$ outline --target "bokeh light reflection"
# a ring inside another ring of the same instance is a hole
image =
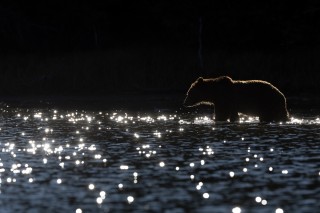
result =
[[[209,113],[200,112],[196,115],[183,112],[176,113],[150,112],[98,111],[50,109],[33,110],[25,109],[16,109],[10,112],[7,108],[3,113],[0,125],[0,196],[5,210],[11,210],[9,204],[14,202],[18,212],[34,207],[36,213],[41,207],[40,202],[53,202],[52,206],[60,212],[86,212],[91,210],[98,212],[126,212],[144,210],[152,212],[163,211],[191,211],[197,209],[204,212],[214,206],[222,212],[259,212],[259,211],[280,213],[287,208],[293,211],[299,206],[303,206],[303,199],[310,203],[303,210],[307,211],[320,206],[315,200],[317,190],[315,186],[320,176],[318,156],[319,117],[310,119],[292,117],[290,122],[265,124],[258,124],[256,118],[240,116],[241,121],[236,123],[231,122],[221,123],[215,122]],[[241,208],[235,205],[243,205]]]

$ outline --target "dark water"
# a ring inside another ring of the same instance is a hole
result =
[[[260,124],[252,117],[242,123],[214,123],[211,119],[195,114],[185,114],[177,112],[154,113],[115,111],[73,111],[34,109],[21,109],[7,108],[2,110],[0,128],[0,212],[175,212],[315,212],[320,210],[320,119],[314,115],[300,115],[300,118],[284,124]]]

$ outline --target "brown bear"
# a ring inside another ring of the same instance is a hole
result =
[[[214,105],[215,113],[215,121],[235,121],[239,119],[238,113],[241,113],[253,116],[258,116],[260,121],[264,122],[281,121],[285,121],[289,120],[289,115],[287,109],[285,96],[274,86],[268,82],[259,80],[233,80],[227,76],[222,76],[217,78],[209,79],[198,78],[191,86],[187,92],[187,96],[184,101],[184,106],[189,107],[198,106],[196,105],[205,104]]]

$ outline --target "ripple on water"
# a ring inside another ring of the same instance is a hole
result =
[[[96,211],[147,211],[162,212],[170,210],[180,212],[190,211],[197,212],[209,212],[213,209],[223,212],[291,212],[301,209],[305,212],[320,208],[317,198],[319,193],[320,160],[319,118],[292,118],[287,123],[263,124],[258,123],[257,118],[241,116],[240,123],[217,123],[208,116],[198,116],[175,113],[140,113],[132,114],[121,111],[74,111],[35,109],[7,109],[2,111],[2,119],[0,123],[0,203],[3,210],[8,212],[35,211],[81,212]]]

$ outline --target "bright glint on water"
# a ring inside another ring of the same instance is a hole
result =
[[[179,112],[161,113],[157,112],[94,111],[49,109],[25,109],[7,108],[1,112],[0,131],[0,197],[1,211],[6,212],[164,212],[274,212],[278,213],[289,212],[313,212],[320,207],[319,199],[320,153],[319,117],[305,115],[308,119],[298,116],[292,117],[290,121],[285,123],[259,123],[256,117],[242,117],[239,123],[215,123],[209,114],[202,115]]]

